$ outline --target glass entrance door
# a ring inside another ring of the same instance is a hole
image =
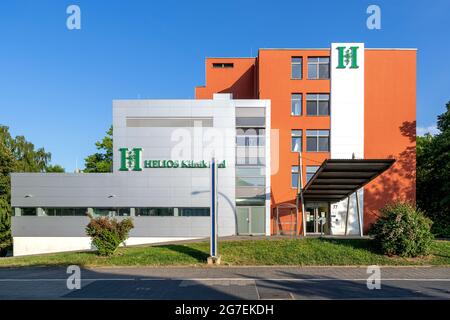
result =
[[[265,207],[237,207],[237,235],[257,235],[265,233]]]
[[[329,203],[306,203],[305,207],[306,229],[306,233],[315,234],[329,234]]]

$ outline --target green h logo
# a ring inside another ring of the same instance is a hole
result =
[[[360,46],[352,46],[348,48],[343,46],[340,46],[336,48],[338,51],[338,64],[337,69],[344,69],[349,65],[350,65],[350,69],[355,69],[359,68],[357,61],[357,51],[359,47]]]
[[[127,148],[120,148],[119,150],[121,154],[121,165],[119,170],[122,171],[129,171],[130,169],[134,171],[142,171],[141,164],[141,154],[142,148],[132,148],[134,149],[130,150]]]

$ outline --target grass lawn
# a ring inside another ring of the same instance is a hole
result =
[[[301,265],[305,266],[346,265],[450,265],[450,241],[434,241],[430,256],[419,258],[409,259],[397,257],[387,257],[377,253],[372,247],[370,240],[366,239],[351,240],[343,239],[328,239],[311,238],[307,239],[281,239],[222,241],[219,246],[219,251],[224,265]],[[120,248],[114,257],[98,257],[94,252],[62,253],[23,257],[0,258],[0,267],[17,266],[35,266],[68,265],[72,264],[84,266],[150,266],[173,265],[204,265],[209,251],[209,242],[198,242],[175,245],[168,245]]]

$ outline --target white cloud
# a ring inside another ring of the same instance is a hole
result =
[[[431,135],[435,135],[441,132],[437,129],[436,125],[431,125],[433,126],[423,127],[417,127],[416,132],[418,137],[419,136],[423,136],[427,133],[430,133]]]

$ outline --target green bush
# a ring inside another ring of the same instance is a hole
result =
[[[92,243],[97,249],[100,256],[110,256],[114,254],[121,243],[123,243],[128,237],[130,231],[134,226],[132,221],[129,217],[118,222],[115,218],[103,217],[94,218],[89,215],[90,221],[86,228],[86,233],[92,238]]]
[[[431,230],[432,221],[424,215],[421,211],[411,204],[406,202],[399,202],[390,204],[380,210],[382,215],[370,229],[369,234],[374,236],[375,245],[385,254],[390,256],[395,255],[406,257],[415,257],[428,254],[432,243],[433,237]]]

